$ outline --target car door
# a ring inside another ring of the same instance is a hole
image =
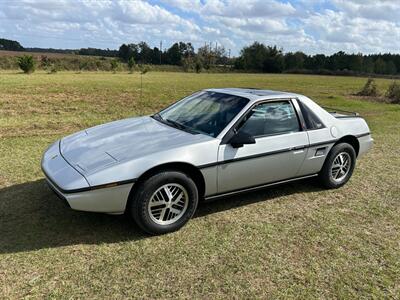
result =
[[[219,145],[218,154],[218,192],[223,193],[283,180],[294,177],[300,168],[304,160],[307,147],[309,143],[307,133],[302,130],[296,111],[291,100],[280,100],[260,103],[253,107],[245,116],[235,129],[237,131],[242,131],[253,136],[256,142],[255,144],[248,144],[238,148],[234,148],[228,143]]]

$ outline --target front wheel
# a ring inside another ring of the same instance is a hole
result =
[[[334,188],[338,188],[346,184],[352,175],[355,166],[356,158],[356,154],[354,148],[349,144],[345,143],[341,143],[334,146],[331,150],[319,175],[319,178],[322,184],[327,188],[333,189]]]
[[[132,217],[139,226],[145,231],[151,234],[163,234],[177,230],[186,224],[193,215],[197,207],[198,201],[198,193],[196,185],[191,178],[182,172],[174,171],[164,171],[152,176],[137,186],[132,199],[128,208]]]

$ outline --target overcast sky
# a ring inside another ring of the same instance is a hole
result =
[[[0,0],[0,37],[16,40],[26,47],[76,48],[91,47],[117,49],[122,43],[136,43],[143,40],[147,42],[153,47],[163,41],[163,47],[168,47],[175,41],[192,42],[196,48],[210,42],[217,43],[231,49],[233,55],[237,55],[240,49],[256,40],[271,45],[277,44],[286,51],[300,50],[310,54],[319,53],[330,54],[337,51],[372,53],[381,52],[400,53],[400,0],[331,0],[327,1],[303,0],[280,1],[276,0],[124,0],[119,1],[103,0]]]

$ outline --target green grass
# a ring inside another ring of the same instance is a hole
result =
[[[400,298],[400,105],[385,104],[351,96],[366,83],[364,78],[287,75],[150,73],[144,75],[144,92],[140,99],[140,78],[138,74],[82,73],[34,74],[30,76],[3,71],[0,75],[0,298],[157,298],[355,298]],[[269,88],[304,93],[321,104],[360,112],[369,123],[375,142],[374,149],[359,161],[351,181],[342,189],[325,191],[309,180],[224,199],[200,206],[193,220],[179,232],[151,238],[141,233],[133,223],[122,216],[112,216],[71,211],[62,204],[46,186],[40,168],[40,156],[52,141],[82,128],[125,117],[152,113],[185,95],[203,88],[228,86]],[[384,91],[391,81],[377,80],[379,90]]]

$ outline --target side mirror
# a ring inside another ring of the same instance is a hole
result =
[[[234,148],[239,148],[246,144],[255,144],[256,142],[254,138],[254,137],[249,134],[248,133],[239,131],[229,140],[229,144]]]

